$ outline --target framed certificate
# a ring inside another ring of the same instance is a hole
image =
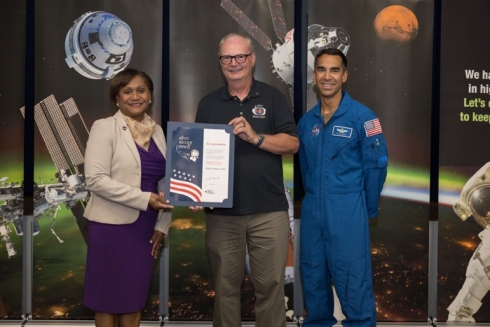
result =
[[[165,196],[173,206],[198,206],[230,208],[233,204],[233,187],[235,136],[232,132],[234,127],[229,125],[174,122],[167,122],[167,143],[165,189]]]

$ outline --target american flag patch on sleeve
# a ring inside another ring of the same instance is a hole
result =
[[[378,118],[371,120],[364,123],[365,133],[366,131],[366,136],[368,137],[382,133],[382,130],[381,125]]]

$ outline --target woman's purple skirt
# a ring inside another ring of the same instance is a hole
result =
[[[90,221],[84,292],[84,305],[95,311],[115,314],[130,313],[141,311],[146,303],[150,287],[151,278],[155,261],[151,254],[152,245],[150,241],[153,234],[157,215],[149,206],[146,212],[141,212],[137,220],[133,224],[117,225],[107,224]],[[142,190],[157,193],[158,180],[164,176],[165,168],[165,160],[152,140],[148,153],[138,146],[142,164]]]

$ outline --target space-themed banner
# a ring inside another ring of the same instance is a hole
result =
[[[152,77],[157,91],[164,83],[170,85],[170,99],[164,99],[155,91],[152,116],[160,124],[162,105],[169,108],[171,121],[193,122],[199,99],[223,85],[223,80],[217,56],[219,42],[225,34],[236,32],[251,36],[257,57],[254,77],[276,87],[285,94],[292,109],[306,111],[316,103],[316,96],[312,81],[312,57],[323,47],[335,47],[347,54],[349,75],[345,88],[353,98],[372,108],[379,117],[389,150],[389,170],[381,201],[380,217],[371,221],[373,270],[378,322],[427,322],[428,289],[430,150],[433,79],[432,66],[434,0],[310,0],[308,5],[307,94],[306,108],[292,108],[294,53],[294,0],[170,0],[170,34],[162,35],[162,2],[154,0],[133,1],[129,0],[35,0],[35,157],[36,205],[35,210],[33,319],[93,319],[93,313],[82,305],[86,249],[86,222],[82,216],[88,193],[83,183],[84,146],[93,121],[115,113],[107,96],[109,80],[116,72],[127,67],[143,70]],[[489,120],[488,116],[490,67],[479,45],[485,44],[488,27],[485,15],[490,9],[486,0],[443,0],[441,6],[440,168],[438,320],[490,322],[490,311],[484,297],[489,288],[483,267],[488,265],[489,251],[487,232],[490,193],[485,182],[490,176],[485,150]],[[0,107],[4,112],[0,141],[1,160],[0,253],[0,315],[16,320],[21,318],[22,246],[21,212],[22,198],[19,192],[23,178],[22,132],[24,108],[23,56],[13,54],[25,52],[25,37],[10,41],[13,52],[2,52],[2,69],[9,78],[1,78]],[[204,244],[205,216],[179,206],[174,210],[170,234],[169,316],[171,320],[211,321],[214,291]],[[3,39],[11,40],[11,30],[25,31],[25,3],[9,0],[0,8]],[[290,242],[284,285],[286,293],[285,314],[289,321],[293,321],[294,287],[300,278],[294,275],[294,245]],[[242,320],[255,320],[252,276],[245,261],[246,272],[242,290]],[[158,271],[157,266],[143,320],[159,320]],[[285,192],[292,205],[294,164],[292,156],[283,156]],[[170,44],[170,72],[162,72],[162,41]],[[291,204],[291,240],[295,240],[293,208]],[[97,33],[102,28],[110,30],[110,36]],[[454,24],[465,19],[473,24]],[[337,306],[338,319],[343,318]]]
[[[25,65],[26,39],[25,35],[26,25],[26,5],[24,1],[4,1],[0,7],[0,38],[8,40],[8,50],[0,52],[0,68],[2,72],[2,78],[0,78],[0,108],[2,112],[0,134],[0,277],[0,319],[11,316],[14,311],[17,316],[20,312],[22,288],[22,261],[23,257],[22,240],[22,221],[18,218],[22,215],[23,205],[24,149],[24,139],[23,118],[18,109],[23,105],[25,93]]]
[[[218,58],[218,48],[220,40],[228,33],[235,32],[247,34],[251,31],[243,28],[247,25],[260,40],[252,39],[257,58],[254,73],[255,78],[276,87],[283,92],[291,107],[293,90],[292,81],[292,43],[288,44],[289,55],[279,60],[289,62],[289,71],[281,76],[274,72],[273,64],[275,49],[279,46],[283,46],[286,39],[291,40],[291,31],[294,27],[294,0],[269,1],[229,0],[171,0],[170,8],[170,121],[194,122],[199,99],[222,86],[224,81]],[[174,210],[172,235],[170,241],[170,254],[171,268],[180,273],[171,272],[169,281],[171,306],[169,315],[175,320],[212,320],[213,300],[214,293],[210,269],[204,246],[205,226],[204,214],[194,214],[186,210]],[[284,285],[286,296],[285,314],[290,322],[294,315],[293,309],[294,299],[293,288],[296,281],[293,271],[294,214],[291,206],[290,219],[291,233]],[[246,268],[242,290],[242,321],[255,320],[254,310],[253,278],[247,260],[244,264]],[[290,194],[293,190],[293,156],[284,156],[283,162],[286,193],[291,198]],[[192,16],[192,24],[188,23]]]
[[[309,1],[307,65],[308,99],[307,108],[293,108],[304,112],[317,102],[311,77],[314,55],[323,47],[335,47],[347,54],[349,75],[346,87],[353,97],[371,107],[379,117],[388,143],[390,154],[390,166],[379,218],[372,221],[373,267],[379,321],[427,321],[427,255],[428,249],[430,133],[432,73],[433,0],[419,1],[349,1],[324,0]],[[193,122],[200,97],[222,86],[223,80],[217,56],[219,40],[231,31],[251,36],[257,57],[254,77],[276,87],[290,99],[294,91],[293,75],[294,57],[294,1],[209,0],[205,1],[178,0],[171,2],[170,109],[171,120]],[[188,312],[171,308],[170,316],[175,318],[211,320],[212,302],[208,295],[212,293],[211,279],[203,248],[204,240],[204,217],[176,211],[173,217],[174,230],[172,236],[185,243],[171,249],[171,262],[182,268],[179,275],[170,274],[171,303],[179,308],[188,307]],[[249,278],[245,275],[242,308],[243,320],[253,319],[253,288]],[[285,283],[287,299],[286,317],[292,318],[292,302],[295,298],[290,286],[300,281],[298,277],[290,273]],[[294,192],[292,181],[292,159],[284,156],[285,184]],[[183,297],[180,293],[181,284],[190,284],[189,297]],[[187,16],[193,17],[193,24],[188,23]],[[343,318],[337,308],[338,318]]]
[[[95,120],[113,115],[116,111],[108,97],[109,80],[120,70],[130,67],[144,71],[153,79],[155,90],[152,117],[160,124],[162,99],[160,92],[162,81],[162,23],[163,5],[161,1],[145,0],[141,1],[115,0],[96,1],[36,0],[34,4],[35,12],[35,65],[34,116],[35,122],[34,221],[32,319],[93,319],[93,313],[82,305],[86,244],[87,223],[83,215],[88,193],[83,181],[84,150],[90,128]],[[3,71],[1,85],[0,105],[4,113],[0,142],[2,178],[1,194],[10,193],[10,198],[3,197],[0,209],[0,272],[0,318],[21,319],[22,301],[22,191],[19,198],[17,190],[23,181],[22,136],[25,110],[23,73],[25,66],[25,49],[26,3],[17,1],[3,1],[0,9],[3,40],[11,40],[12,53],[2,52]],[[158,319],[158,274],[155,272],[147,307],[142,319]]]
[[[338,1],[309,1],[308,22],[308,45],[311,52],[308,73],[313,65],[313,57],[322,44],[342,50],[348,59],[348,76],[345,88],[353,98],[363,103],[373,110],[379,118],[388,145],[389,159],[388,174],[380,204],[379,217],[371,221],[372,270],[378,322],[404,321],[423,322],[427,320],[428,295],[427,262],[428,247],[430,136],[432,85],[432,49],[434,4],[433,0],[409,1]],[[308,93],[314,93],[313,82],[308,85]]]
[[[443,0],[441,10],[440,103],[440,144],[439,241],[438,264],[439,271],[438,286],[438,321],[466,323],[490,323],[490,300],[485,296],[490,288],[489,280],[490,252],[490,167],[490,157],[487,150],[490,137],[490,65],[488,58],[487,41],[490,30],[486,15],[490,10],[490,2],[483,0],[471,0],[463,2],[455,0]],[[456,21],[472,22],[463,24],[455,24]]]

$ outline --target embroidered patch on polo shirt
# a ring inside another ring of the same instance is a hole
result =
[[[252,110],[252,112],[254,116],[254,118],[265,118],[266,112],[266,108],[265,108],[261,105],[256,105]]]

